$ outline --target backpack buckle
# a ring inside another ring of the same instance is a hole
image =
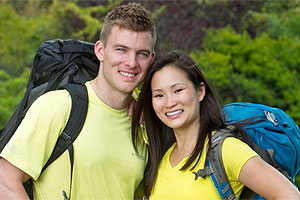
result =
[[[229,196],[228,194],[228,200],[237,200],[236,196],[234,194],[230,194]]]
[[[67,133],[63,132],[62,133],[61,135],[64,140],[66,145],[69,146],[71,143],[72,145],[71,135],[70,137]]]
[[[194,175],[195,173],[195,180],[197,180],[199,176],[204,179],[207,178],[205,177],[213,173],[213,171],[210,167],[206,167],[202,169],[199,169],[197,172],[193,172]]]

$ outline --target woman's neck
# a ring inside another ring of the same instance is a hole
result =
[[[196,145],[198,137],[199,127],[200,126],[198,122],[193,126],[189,126],[188,128],[178,129],[174,129],[174,132],[176,140],[176,145],[173,150],[170,156],[170,162],[172,166],[176,166],[181,160],[191,155]]]

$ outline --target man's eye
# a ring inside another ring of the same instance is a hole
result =
[[[126,49],[122,48],[118,48],[115,50],[122,52],[126,52]]]
[[[149,58],[149,54],[145,52],[142,52],[138,53],[139,56],[147,58],[148,56]]]

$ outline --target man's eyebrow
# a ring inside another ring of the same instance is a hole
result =
[[[145,52],[150,55],[151,51],[148,49],[142,49],[137,52]]]
[[[122,44],[114,44],[113,47],[115,48],[116,47],[120,47],[128,49],[130,48]]]
[[[127,49],[131,49],[129,47],[123,44],[117,44],[119,43],[113,45],[114,48],[119,47],[120,47]],[[151,50],[147,49],[141,49],[136,52],[145,52],[149,54],[151,53]]]

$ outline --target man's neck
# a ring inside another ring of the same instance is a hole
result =
[[[98,77],[91,81],[91,85],[93,89],[99,98],[107,105],[112,108],[117,110],[121,110],[127,108],[131,99],[131,94],[127,94],[121,93],[117,91],[112,90],[104,83],[103,83]]]

